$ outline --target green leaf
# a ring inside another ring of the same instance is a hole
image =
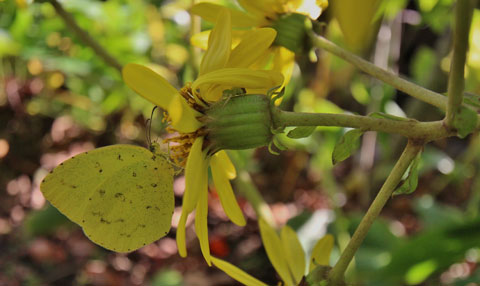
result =
[[[405,276],[405,279],[408,285],[416,285],[421,283],[427,279],[437,268],[438,266],[435,260],[431,259],[430,259],[417,264],[412,266],[408,271]]]
[[[409,121],[412,120],[407,118],[396,116],[393,115],[380,112],[374,112],[369,114],[370,117],[385,119],[387,119],[399,121]]]
[[[327,280],[328,274],[332,268],[333,267],[320,265],[312,269],[308,274],[305,279],[309,286],[323,286],[327,285]]]
[[[414,159],[410,165],[410,167],[407,178],[406,178],[398,189],[394,191],[393,195],[408,194],[410,194],[414,192],[417,187],[418,183],[418,167],[420,160],[421,156],[419,153],[415,159]]]
[[[466,107],[462,106],[456,114],[454,119],[453,126],[457,129],[459,137],[462,138],[466,137],[469,134],[476,128],[477,122],[477,113],[471,109]]]
[[[316,130],[316,126],[299,126],[301,127],[296,127],[296,128],[288,132],[287,137],[294,139],[297,139],[304,138],[309,136]]]
[[[360,136],[365,132],[359,129],[355,129],[347,132],[343,135],[339,142],[335,145],[332,156],[332,163],[335,164],[344,160],[351,156],[355,150],[357,150],[360,144],[360,139],[359,141]]]

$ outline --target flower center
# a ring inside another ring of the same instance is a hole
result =
[[[162,142],[169,144],[169,155],[172,161],[178,166],[185,167],[187,158],[190,152],[191,147],[197,137],[205,136],[207,131],[203,127],[199,129],[194,132],[188,133],[183,133],[178,131],[171,126],[167,126],[166,131],[171,134],[175,134],[171,137],[167,138]],[[196,110],[201,113],[204,114],[206,108],[198,103],[195,97],[192,92],[191,85],[192,84],[188,83],[180,89],[180,95],[185,99],[187,103],[191,108]],[[164,112],[164,116],[161,122],[169,122],[171,121],[167,112]],[[208,103],[201,101],[208,107]]]
[[[169,144],[169,155],[173,162],[179,166],[184,167],[193,144],[198,137],[204,137],[203,150],[206,150],[208,155],[212,155],[221,150],[237,150],[254,148],[267,145],[271,142],[273,135],[271,129],[272,123],[270,110],[271,102],[270,98],[265,95],[257,94],[246,94],[244,89],[240,88],[235,88],[223,91],[223,96],[221,100],[211,104],[206,103],[200,98],[196,98],[193,94],[190,85],[188,84],[180,90],[180,94],[184,97],[189,106],[202,114],[197,120],[205,125],[191,133],[182,133],[170,126],[166,128],[167,132],[172,133],[171,137],[165,139],[163,142]],[[168,114],[164,113],[163,122],[171,122]]]

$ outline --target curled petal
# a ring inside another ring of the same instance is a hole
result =
[[[173,98],[170,103],[167,110],[172,121],[171,124],[175,129],[181,132],[185,133],[194,132],[203,125],[195,118],[201,115],[201,114],[189,106],[183,98],[177,93]]]
[[[305,273],[306,266],[305,259],[305,254],[296,234],[294,230],[287,225],[282,228],[281,233],[281,240],[287,261],[292,274],[294,279],[295,285],[298,285]]]
[[[182,208],[182,211],[178,226],[176,235],[176,239],[178,251],[181,257],[185,257],[187,256],[186,243],[186,238],[185,234],[186,226],[186,222],[188,215]]]
[[[247,286],[266,286],[268,285],[262,282],[235,266],[227,262],[222,260],[215,257],[211,257],[211,260],[214,265],[231,277],[241,283]]]
[[[201,93],[202,87],[203,86],[211,84],[216,84],[237,87],[260,89],[266,88],[267,89],[274,87],[279,86],[283,83],[283,75],[276,71],[253,70],[245,68],[223,68],[210,72],[199,77],[195,81],[192,86],[192,89],[197,93],[199,88]]]
[[[225,8],[220,11],[216,23],[209,37],[208,44],[208,48],[202,60],[200,67],[200,75],[202,75],[217,69],[223,68],[226,64],[230,55],[232,39],[231,30],[231,20],[230,11]]]
[[[262,28],[249,31],[245,34],[241,41],[232,51],[228,62],[226,67],[239,67],[244,68],[250,66],[264,56],[265,52],[269,49],[275,38],[277,33],[274,29],[270,28]]]
[[[235,167],[227,154],[224,150],[222,150],[218,152],[211,158],[216,158],[216,160],[222,169],[226,171],[227,176],[229,180],[235,179],[237,174],[236,171]]]
[[[193,144],[190,150],[189,157],[188,155],[185,171],[185,192],[183,198],[183,210],[188,213],[192,212],[195,208],[198,202],[199,194],[207,189],[208,179],[208,175],[207,171],[208,164],[204,153],[202,150],[203,141],[203,137],[198,137]]]
[[[210,36],[211,30],[207,30],[199,33],[194,34],[190,39],[190,43],[194,46],[203,49],[201,50],[206,50],[208,47],[208,39]]]
[[[205,20],[214,23],[216,22],[218,14],[226,7],[221,5],[211,3],[207,3],[203,2],[204,3],[199,3],[195,5],[191,8],[191,14],[197,15],[201,17]],[[257,18],[250,15],[241,11],[233,9],[229,9],[231,14],[231,18],[232,26],[238,28],[245,28],[257,26],[258,22]]]
[[[122,72],[123,79],[127,85],[144,98],[156,105],[166,110],[168,109],[170,103],[178,92],[171,84],[160,75],[153,70],[145,66],[133,63],[129,63],[123,67]]]
[[[272,9],[277,7],[277,1],[275,0],[264,0],[260,1],[256,0],[238,0],[238,3],[246,10],[250,13],[256,15],[258,18],[265,19],[267,18],[274,19],[276,18],[276,14],[274,9]]]
[[[168,111],[171,118],[173,127],[180,132],[193,132],[199,128],[202,124],[195,117],[202,115],[190,107],[173,86],[160,75],[152,69],[148,67],[139,64],[129,63],[123,68],[122,72],[123,78],[127,85],[143,97],[154,104]]]
[[[246,222],[242,212],[238,204],[230,183],[228,179],[226,171],[222,167],[221,162],[219,162],[218,157],[213,156],[210,162],[212,173],[213,180],[223,208],[225,212],[232,222],[240,226],[244,226]]]
[[[196,210],[195,221],[195,227],[196,233],[200,243],[201,251],[208,265],[211,266],[211,260],[209,244],[208,237],[208,226],[207,222],[208,210],[208,191],[209,190],[205,189],[199,194],[199,198]]]

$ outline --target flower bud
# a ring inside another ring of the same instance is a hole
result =
[[[204,118],[206,129],[205,141],[207,146],[203,146],[212,154],[220,150],[226,149],[235,150],[248,149],[268,145],[271,141],[273,135],[271,131],[271,124],[270,101],[265,95],[253,94],[247,94],[236,96],[229,96],[209,107]]]
[[[300,51],[301,49],[306,35],[305,24],[307,17],[304,15],[296,13],[290,13],[292,14],[287,14],[280,17],[274,23],[272,27],[277,31],[277,35],[275,39],[274,44],[285,47],[295,53]]]

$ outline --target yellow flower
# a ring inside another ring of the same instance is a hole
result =
[[[295,286],[300,284],[306,272],[311,272],[317,266],[329,266],[330,253],[333,247],[333,238],[330,234],[325,236],[317,242],[313,249],[308,268],[308,271],[305,262],[305,254],[294,230],[288,226],[284,226],[281,231],[280,235],[261,218],[259,222],[261,236],[267,255],[273,266],[282,280],[285,286]],[[248,286],[266,286],[266,284],[251,276],[235,266],[218,258],[212,257],[213,264],[230,276],[236,280]]]
[[[199,239],[202,252],[210,266],[210,256],[207,224],[208,168],[211,168],[213,179],[224,210],[229,218],[238,225],[245,225],[245,220],[233,193],[229,180],[235,178],[236,172],[234,167],[225,151],[221,151],[208,149],[208,132],[205,126],[205,114],[211,104],[221,98],[223,90],[234,88],[257,89],[268,89],[282,84],[284,78],[279,72],[248,69],[248,63],[252,63],[267,50],[275,36],[275,30],[266,28],[255,31],[257,37],[250,42],[242,42],[235,48],[231,50],[231,21],[230,12],[225,9],[220,12],[214,28],[209,39],[209,47],[202,60],[198,79],[178,91],[163,78],[153,70],[145,66],[136,64],[127,64],[123,69],[123,77],[128,86],[145,98],[168,112],[166,119],[170,122],[170,127],[166,130],[176,133],[175,137],[167,139],[167,142],[173,142],[170,155],[177,164],[185,166],[185,177],[186,183],[182,207],[182,212],[177,231],[177,245],[181,256],[186,256],[185,231],[187,216],[196,209],[195,222],[196,233]]]
[[[234,9],[230,9],[232,16],[232,27],[237,28],[272,27],[281,16],[292,13],[297,13],[306,15],[313,19],[318,18],[321,13],[328,5],[328,0],[264,0],[260,1],[256,0],[238,0],[238,3],[244,8],[246,12]],[[262,62],[266,62],[268,57],[273,53],[273,70],[281,71],[285,79],[284,84],[288,83],[292,75],[295,59],[295,54],[290,50],[282,46],[273,44],[268,54],[267,52]],[[214,22],[216,15],[224,7],[220,5],[212,3],[198,3],[192,7],[191,12],[202,17],[206,21]],[[207,31],[194,35],[191,40],[192,44],[206,49],[205,40],[206,36],[210,32]],[[248,32],[245,34],[241,31],[237,31],[237,35],[242,38],[249,37]]]
[[[338,22],[346,43],[354,52],[362,52],[369,47],[372,41],[378,32],[379,22],[382,16],[378,13],[382,5],[382,0],[368,0],[364,1],[352,0],[337,0],[333,2],[332,13]]]

